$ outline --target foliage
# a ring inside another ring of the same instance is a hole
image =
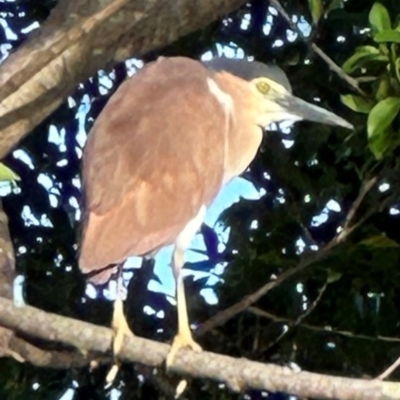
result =
[[[365,91],[369,94],[363,97],[356,95],[342,95],[342,102],[354,111],[368,114],[367,128],[369,145],[376,158],[379,159],[386,155],[391,155],[399,143],[396,130],[392,125],[400,110],[400,53],[399,49],[400,39],[400,21],[392,21],[388,11],[385,6],[377,2],[372,6],[369,15],[370,34],[373,44],[368,44],[358,47],[355,52],[343,65],[343,69],[348,73],[358,73],[359,80],[365,83]]]
[[[241,200],[223,213],[220,224],[229,229],[229,237],[222,251],[215,245],[216,235],[212,226],[203,230],[209,258],[201,263],[192,263],[190,268],[203,272],[205,279],[186,279],[191,320],[199,324],[250,294],[274,277],[297,265],[305,254],[315,254],[334,238],[351,212],[356,211],[350,225],[361,222],[344,243],[261,298],[254,306],[270,314],[268,318],[251,310],[241,313],[199,340],[203,347],[212,351],[255,360],[282,364],[295,363],[305,370],[352,377],[377,376],[399,356],[400,339],[398,335],[400,284],[399,150],[400,70],[400,3],[396,0],[380,2],[351,0],[284,0],[282,4],[305,35],[304,39],[289,29],[286,21],[264,0],[255,0],[204,30],[183,38],[172,46],[143,56],[147,62],[161,55],[186,55],[197,58],[209,50],[216,54],[224,46],[262,61],[276,61],[289,76],[296,95],[334,111],[356,125],[353,132],[311,123],[297,123],[289,132],[281,127],[267,132],[260,152],[244,176],[263,194],[258,200]],[[84,282],[76,263],[80,193],[79,168],[83,138],[109,97],[127,76],[127,65],[119,64],[111,72],[101,72],[79,85],[73,95],[50,117],[36,128],[3,163],[19,175],[18,188],[4,198],[4,208],[10,220],[10,229],[17,255],[17,271],[26,276],[26,301],[42,309],[109,326],[111,306],[100,289],[96,299],[87,298]],[[108,368],[67,370],[44,370],[8,359],[0,363],[0,397],[6,399],[58,399],[70,388],[74,399],[109,399],[110,391],[101,386]],[[147,282],[159,279],[151,270],[136,270],[129,286],[128,315],[136,334],[166,342],[174,336],[176,313],[166,294],[147,289]],[[24,29],[37,19],[41,23],[55,2],[22,1],[1,3],[6,8],[4,16],[17,39],[0,26],[0,43],[17,48],[25,39]],[[113,388],[122,391],[120,399],[157,398],[165,396],[160,386],[138,377],[142,374],[130,364],[122,368]],[[187,398],[240,398],[211,382],[196,381],[189,384]],[[351,76],[355,78],[361,90],[350,87],[311,48],[310,43],[315,43]],[[218,305],[209,305],[199,293],[206,287],[216,290]],[[353,207],[363,186],[374,177],[378,183],[369,190],[358,207]],[[142,313],[145,305],[154,310],[154,314]],[[251,399],[261,398],[261,393],[249,392]],[[270,399],[287,398],[285,394],[273,394]]]

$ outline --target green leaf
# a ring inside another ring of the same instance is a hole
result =
[[[343,274],[339,272],[332,271],[330,268],[328,271],[328,274],[327,283],[333,283],[337,281],[341,278]]]
[[[391,44],[390,42],[390,59],[393,64],[397,58],[397,47],[398,47],[396,43],[392,42]]]
[[[325,12],[325,16],[326,16],[332,11],[336,9],[340,9],[344,8],[343,0],[332,0],[327,8]]]
[[[352,110],[356,112],[368,114],[374,106],[374,102],[370,100],[364,98],[360,96],[348,94],[349,95],[342,95],[341,98],[342,103]]]
[[[397,58],[395,62],[395,73],[398,81],[400,82],[400,58]]]
[[[389,61],[389,58],[381,53],[378,48],[371,46],[364,46],[357,48],[355,53],[349,58],[345,61],[342,67],[345,72],[349,74],[358,68],[360,68],[368,62],[374,61],[387,62]]]
[[[390,30],[385,30],[378,32],[374,35],[374,40],[378,43],[392,42],[396,43],[400,43],[400,32],[396,30]]]
[[[368,117],[367,127],[369,142],[369,147],[377,159],[381,159],[392,143],[392,136],[390,129],[391,124],[398,113],[400,109],[400,98],[396,97],[388,97],[375,105]]]
[[[368,147],[375,157],[378,160],[382,159],[388,151],[392,144],[393,140],[392,141],[393,136],[391,131],[388,129],[383,131],[378,135],[376,135],[370,138],[368,143]]]
[[[392,122],[398,113],[400,109],[400,97],[388,97],[375,105],[371,111],[368,117],[367,129],[369,138],[380,134],[388,128],[389,128]]]
[[[379,101],[383,100],[387,98],[391,92],[391,87],[390,76],[387,74],[383,74],[379,79],[376,90],[375,95],[376,100]]]
[[[380,52],[384,55],[389,56],[390,53],[386,43],[380,43],[378,46]]]
[[[323,11],[321,0],[308,0],[309,9],[311,13],[312,18],[314,25],[317,25],[322,15]]]
[[[389,14],[386,8],[380,3],[376,2],[372,7],[369,14],[369,22],[372,28],[373,32],[378,32],[391,29],[391,22]]]
[[[399,244],[393,240],[383,235],[377,235],[364,240],[358,243],[361,245],[378,248],[390,248],[399,247]]]
[[[5,165],[4,164],[0,162],[0,182],[3,181],[13,181],[20,180],[20,177],[13,171]]]

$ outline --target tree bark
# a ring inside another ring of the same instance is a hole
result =
[[[206,378],[225,383],[231,390],[244,392],[248,389],[266,390],[272,392],[285,392],[304,398],[351,400],[400,399],[400,383],[375,380],[352,379],[293,370],[289,367],[264,364],[243,359],[238,359],[207,352],[198,353],[191,351],[182,350],[177,355],[171,370],[179,374],[199,378]],[[101,355],[111,355],[113,333],[111,329],[41,311],[30,306],[18,308],[14,306],[13,302],[0,297],[0,325],[20,333],[28,334],[44,340],[59,342],[73,346],[78,349],[84,354],[88,352]],[[126,337],[120,353],[122,361],[128,361],[154,367],[162,366],[170,348],[169,345],[156,342],[137,337]]]
[[[133,56],[139,56],[147,52],[168,45],[182,36],[204,27],[213,21],[238,8],[245,0],[165,0],[161,2],[154,0],[60,0],[48,19],[40,30],[34,33],[26,43],[6,60],[0,68],[0,158],[4,157],[22,138],[56,109],[73,91],[79,82],[83,81],[101,69]]]
[[[69,349],[53,350],[48,350],[42,349],[33,344],[26,338],[18,337],[14,331],[5,327],[0,325],[0,357],[12,357],[20,362],[28,361],[35,365],[44,367],[57,368],[61,368],[82,367],[88,364],[89,358],[81,353]],[[13,286],[15,275],[15,257],[13,248],[10,237],[8,226],[8,219],[2,208],[2,203],[0,199],[0,298],[13,299]],[[105,361],[103,357],[99,362],[109,361],[109,356]]]
[[[12,291],[12,286],[15,274],[15,257],[9,234],[8,225],[8,219],[3,210],[1,199],[0,201],[0,296],[5,298],[12,299],[13,292]],[[12,356],[17,359],[21,359],[18,353],[10,349],[10,342],[14,335],[13,331],[0,326],[0,357],[8,356]]]

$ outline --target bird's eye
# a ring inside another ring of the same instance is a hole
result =
[[[256,83],[256,86],[259,92],[263,94],[267,94],[270,90],[271,88],[269,84],[265,81],[261,81],[261,80]]]

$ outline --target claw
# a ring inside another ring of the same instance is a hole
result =
[[[123,312],[123,300],[118,296],[114,303],[114,309],[112,321],[112,328],[114,332],[113,349],[114,363],[111,368],[107,375],[106,379],[107,385],[110,385],[114,380],[118,372],[120,366],[120,362],[116,359],[118,355],[121,350],[124,340],[125,335],[129,337],[135,336],[132,332],[129,327]]]
[[[184,348],[188,348],[196,352],[201,352],[202,350],[201,346],[193,340],[191,333],[178,333],[175,337],[172,344],[171,349],[168,355],[166,361],[166,365],[168,369],[173,363],[177,353],[180,349]]]
[[[114,356],[119,354],[123,344],[124,336],[134,336],[132,332],[129,327],[123,312],[123,303],[121,299],[117,298],[114,304],[114,310],[112,322],[112,328],[114,332],[113,350]]]

